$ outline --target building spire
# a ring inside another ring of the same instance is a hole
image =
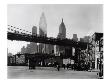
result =
[[[63,23],[63,19],[62,17],[62,21]]]

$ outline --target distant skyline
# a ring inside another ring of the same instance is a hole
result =
[[[7,7],[7,17],[8,25],[12,25],[25,30],[30,31],[32,32],[32,28],[33,26],[37,26],[37,33],[39,33],[39,23],[40,17],[43,11],[44,13],[46,18],[47,26],[47,36],[50,37],[57,37],[59,30],[59,25],[61,24],[62,18],[63,18],[66,29],[66,37],[68,38],[72,38],[73,36],[73,34],[77,34],[78,38],[85,37],[83,36],[89,35],[95,32],[103,32],[103,5],[99,4],[53,4],[55,5],[51,4],[40,4],[9,4]],[[15,42],[8,41],[8,48],[9,52],[15,53],[15,52],[20,50],[21,47],[18,47],[17,44],[14,45]],[[22,44],[22,46],[28,44],[25,42],[23,42],[25,44]],[[21,44],[22,42],[17,42]],[[14,47],[15,49],[10,49]],[[17,48],[15,48],[15,45],[16,45]],[[12,46],[13,44],[14,46]]]

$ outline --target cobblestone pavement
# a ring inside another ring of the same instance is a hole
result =
[[[53,67],[36,67],[36,69],[34,70],[29,70],[27,66],[9,66],[7,67],[8,71],[7,77],[10,79],[97,79],[98,78],[97,73],[98,72],[94,72],[82,71],[76,71],[69,69],[67,70],[66,68],[65,71],[62,67],[59,72],[58,70],[57,72],[57,69]]]

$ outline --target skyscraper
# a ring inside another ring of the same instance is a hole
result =
[[[27,51],[25,52],[32,54],[37,53],[38,52],[38,48],[37,43],[30,42],[30,44],[28,44],[26,49]],[[38,27],[34,26],[32,28],[32,35],[37,35],[37,28]]]
[[[37,33],[37,28],[38,27],[34,26],[32,28],[32,35],[36,35]]]
[[[84,42],[88,42],[89,43],[90,36],[84,36]]]
[[[77,34],[73,34],[73,41],[76,41],[77,43],[78,39]],[[76,55],[75,54],[75,49],[76,48],[72,47],[72,56]]]
[[[41,36],[45,36],[46,38],[47,34],[47,25],[45,16],[44,11],[41,15],[39,23],[39,35]],[[39,46],[40,50],[39,48],[39,52],[43,53],[47,53],[47,49],[48,49],[46,44],[44,44],[40,43]]]
[[[59,27],[59,32],[57,37],[61,39],[67,38],[66,37],[66,30],[65,25],[63,21],[63,19],[62,17],[62,21]],[[61,54],[65,54],[65,47],[63,46],[56,46],[56,52]]]
[[[38,48],[37,50],[38,46],[37,48],[37,43],[35,43],[31,42],[30,45],[31,49],[31,53],[33,53],[33,54],[38,52]],[[32,28],[32,35],[37,35],[37,28],[38,27],[34,26]]]
[[[47,36],[47,25],[45,16],[44,11],[41,15],[39,23],[39,35],[43,36]]]
[[[80,38],[80,42],[84,42],[84,38]]]
[[[66,30],[65,25],[63,21],[63,17],[62,20],[62,21],[59,27],[59,31],[58,38],[66,38]]]
[[[74,41],[78,41],[77,34],[73,34],[73,39]]]

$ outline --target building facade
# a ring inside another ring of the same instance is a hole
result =
[[[103,61],[103,33],[95,33],[91,36],[90,41],[90,43],[93,45],[89,45],[89,51],[90,59],[92,62],[92,67],[96,69],[99,69],[99,65],[101,61],[102,59]]]

